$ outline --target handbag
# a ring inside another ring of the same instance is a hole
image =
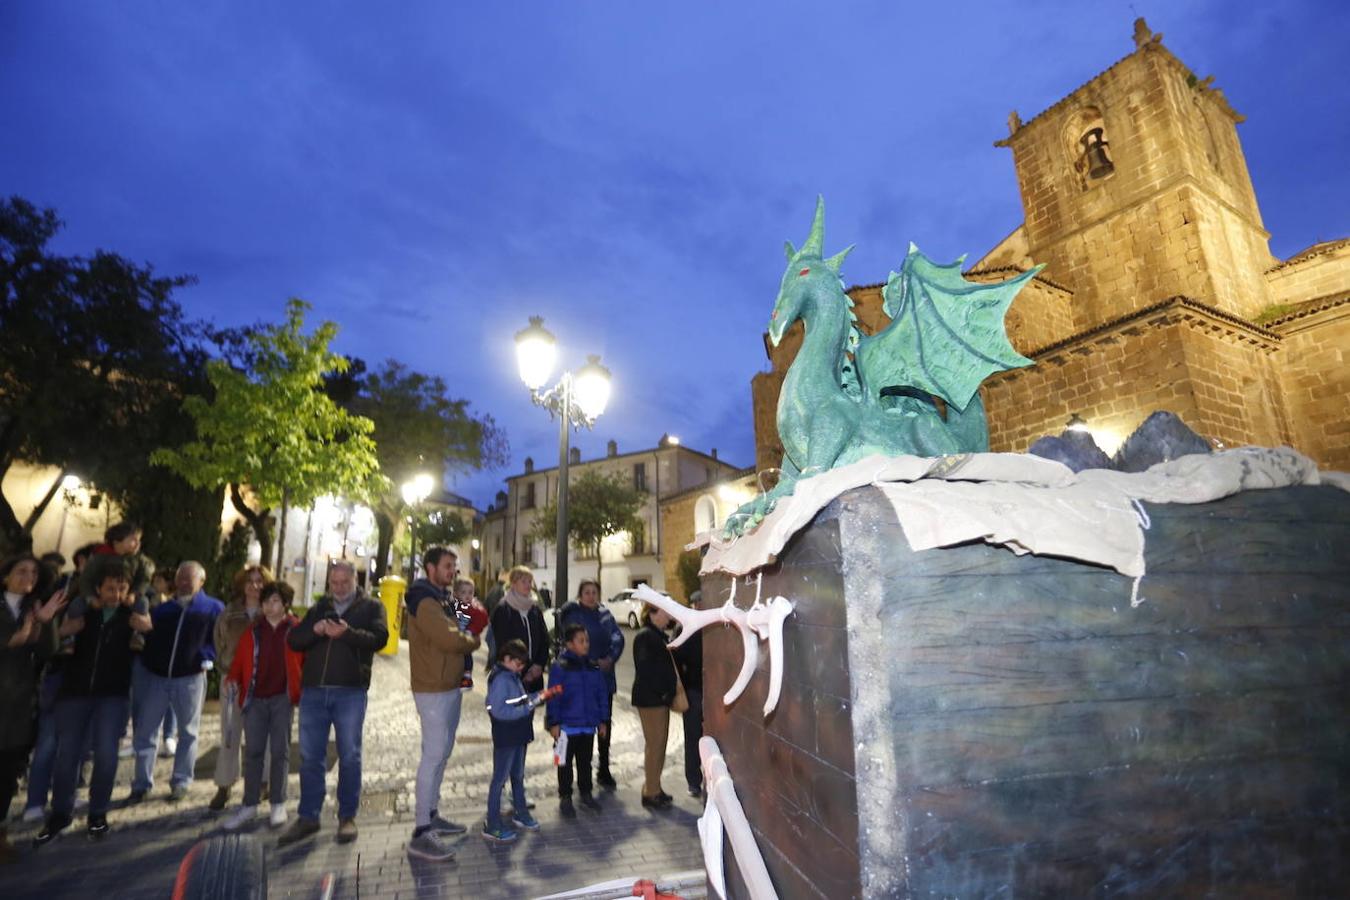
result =
[[[688,711],[690,707],[689,700],[682,681],[679,674],[678,666],[674,664],[674,660],[672,657],[672,663],[675,669],[676,685],[675,693],[670,705],[670,709],[674,712],[681,713]]]

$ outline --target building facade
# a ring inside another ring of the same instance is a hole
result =
[[[715,448],[708,454],[683,446],[666,435],[653,448],[621,454],[615,442],[610,440],[605,457],[583,461],[576,447],[569,463],[569,477],[572,482],[592,469],[608,476],[619,475],[648,496],[639,514],[643,525],[636,533],[616,535],[602,544],[598,561],[592,548],[569,547],[569,584],[574,588],[581,578],[594,578],[599,569],[603,597],[644,582],[662,591],[667,583],[662,558],[669,545],[658,510],[661,499],[722,480],[739,468],[718,459]],[[558,468],[536,469],[531,458],[526,460],[524,472],[506,478],[506,486],[484,516],[480,544],[483,571],[489,576],[520,563],[534,568],[537,587],[553,590],[556,577],[556,545],[531,538],[531,532],[540,513],[558,493]]]
[[[1014,112],[1009,118],[1009,135],[996,145],[1011,149],[1025,220],[965,273],[970,280],[1001,280],[1043,262],[1047,267],[1016,298],[1005,320],[1012,344],[1036,365],[990,377],[981,390],[988,414],[991,450],[1021,452],[1042,435],[1058,434],[1073,414],[1085,419],[1099,445],[1110,454],[1153,410],[1170,410],[1217,445],[1290,445],[1309,455],[1325,468],[1350,469],[1350,370],[1343,361],[1350,344],[1350,238],[1318,244],[1283,261],[1273,258],[1236,128],[1242,120],[1212,81],[1193,74],[1140,19],[1135,23],[1134,51],[1026,123]],[[800,335],[769,351],[771,369],[753,380],[758,466],[775,466],[782,457],[774,418],[779,388],[800,342]],[[849,289],[865,331],[884,326],[880,284]]]

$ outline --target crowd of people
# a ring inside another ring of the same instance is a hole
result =
[[[196,561],[183,561],[169,575],[140,553],[141,529],[129,522],[109,527],[103,543],[78,549],[69,574],[60,555],[19,554],[0,564],[5,600],[0,609],[0,863],[16,858],[5,824],[20,781],[28,773],[22,820],[42,823],[32,842],[40,848],[73,826],[78,785],[87,783],[86,832],[94,840],[106,836],[119,757],[133,756],[134,775],[124,806],[144,802],[154,788],[156,756],[173,757],[167,801],[182,802],[193,779],[209,672],[220,677],[220,737],[210,809],[224,812],[242,776],[242,802],[223,819],[223,829],[236,832],[262,816],[261,797],[266,790],[270,827],[286,827],[290,745],[298,712],[299,796],[295,819],[278,836],[283,847],[320,832],[330,738],[337,751],[337,842],[354,841],[361,788],[361,748],[373,656],[390,641],[385,606],[365,594],[349,561],[331,563],[325,593],[299,618],[292,611],[294,590],[263,566],[248,565],[233,576],[225,603],[205,593],[206,569]],[[524,766],[539,706],[553,745],[560,813],[574,817],[573,784],[583,809],[601,812],[594,788],[615,789],[610,753],[617,664],[625,648],[624,633],[600,600],[600,585],[588,579],[557,613],[558,645],[545,622],[530,568],[517,565],[481,601],[449,548],[434,546],[423,552],[423,573],[404,594],[412,696],[422,732],[409,856],[432,861],[454,857],[452,838],[469,829],[440,815],[438,805],[444,773],[454,748],[464,694],[474,687],[473,653],[487,645],[485,707],[492,723],[493,769],[481,835],[504,844],[539,826],[524,788]],[[697,635],[675,651],[668,649],[670,616],[647,606],[633,644],[632,704],[638,712],[645,744],[642,806],[659,811],[673,804],[661,783],[671,712],[683,716],[688,790],[697,797],[703,789],[696,744],[701,733],[701,646]],[[502,797],[509,780],[511,808],[503,813]]]

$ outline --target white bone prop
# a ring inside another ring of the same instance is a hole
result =
[[[722,698],[724,705],[730,705],[743,693],[753,676],[759,662],[759,642],[766,639],[769,644],[770,684],[763,711],[766,716],[774,710],[781,694],[783,645],[783,624],[794,608],[792,601],[778,595],[765,604],[757,597],[754,605],[747,611],[736,607],[731,598],[720,608],[699,610],[683,606],[668,596],[656,591],[646,584],[642,584],[633,592],[636,598],[664,611],[681,624],[682,633],[670,646],[679,647],[695,632],[714,623],[730,624],[736,627],[742,637],[743,661],[737,676]]]
[[[722,835],[723,829],[729,838],[734,859],[752,900],[777,900],[778,896],[766,868],[744,811],[736,795],[733,782],[717,742],[709,735],[699,740],[699,750],[709,800],[699,827],[705,862],[711,884],[719,897],[726,898]]]

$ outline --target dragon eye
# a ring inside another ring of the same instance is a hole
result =
[[[799,277],[808,275],[810,272],[810,268],[803,268],[799,273]]]

